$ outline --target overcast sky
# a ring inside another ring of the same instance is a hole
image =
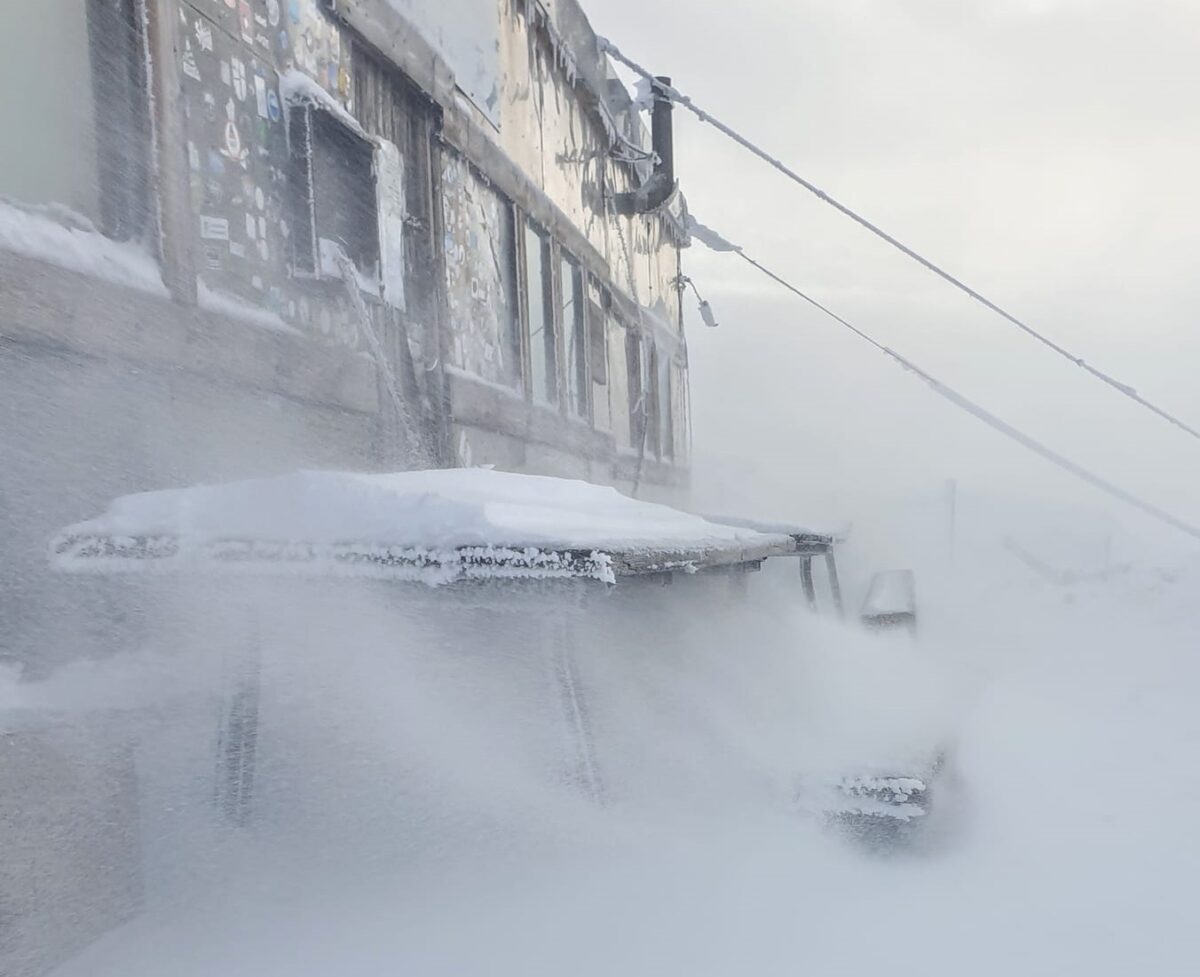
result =
[[[590,0],[585,4],[598,31],[824,188],[1047,333],[1194,424],[1200,426],[1200,284],[1196,271],[1200,256],[1200,3],[1190,0],[776,0]],[[686,269],[707,292],[723,324],[714,333],[690,323],[699,486],[759,484],[768,503],[779,503],[792,484],[833,497],[865,486],[934,484],[944,478],[1109,505],[939,401],[916,381],[731,258],[696,249],[686,255]],[[677,172],[694,214],[871,332],[1006,419],[1083,463],[1200,523],[1200,444],[1146,414],[956,293],[694,119],[677,113]]]

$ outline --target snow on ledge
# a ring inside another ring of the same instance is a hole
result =
[[[202,280],[197,280],[197,301],[200,309],[240,320],[267,330],[294,336],[304,336],[301,331],[287,323],[275,313],[253,305],[239,297],[211,287]]]
[[[298,69],[291,68],[280,76],[280,93],[283,101],[290,105],[306,105],[327,111],[358,136],[369,142],[374,142],[354,116],[315,80]]]
[[[310,471],[218,485],[142,493],[116,499],[102,516],[66,528],[52,544],[53,559],[62,570],[134,569],[183,563],[230,568],[251,564],[277,572],[353,574],[419,580],[433,584],[480,577],[581,577],[614,582],[614,556],[625,563],[644,556],[646,569],[693,569],[712,552],[791,551],[791,539],[718,524],[671,508],[631,499],[610,488],[570,480],[475,469],[453,469],[386,474],[366,474]]]
[[[0,248],[69,270],[162,297],[169,297],[157,263],[152,256],[135,244],[115,241],[102,235],[87,218],[59,204],[24,205],[0,196]]]

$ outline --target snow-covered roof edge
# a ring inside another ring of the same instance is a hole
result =
[[[795,552],[794,538],[715,523],[670,507],[629,498],[609,487],[573,480],[472,468],[391,473],[305,472],[212,485],[154,491],[119,497],[99,517],[66,527],[52,543],[52,560],[61,569],[77,571],[258,568],[261,572],[376,576],[438,584],[473,578],[526,576],[581,577],[612,583],[616,578],[754,563]]]

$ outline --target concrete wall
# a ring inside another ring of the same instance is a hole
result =
[[[35,674],[50,671],[57,662],[106,652],[103,647],[87,648],[92,606],[81,590],[48,571],[47,543],[64,524],[96,514],[116,495],[134,491],[279,472],[300,467],[392,468],[395,437],[388,437],[373,365],[362,357],[208,313],[0,252],[0,401],[5,412],[0,434],[0,660],[16,660]]]

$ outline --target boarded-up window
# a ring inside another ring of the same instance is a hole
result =
[[[377,179],[380,201],[380,224],[384,295],[389,304],[408,312],[410,340],[416,329],[424,328],[430,340],[442,286],[437,257],[443,249],[443,239],[435,230],[431,142],[432,104],[398,70],[361,43],[353,43],[354,114],[363,128],[380,142],[376,156]],[[387,148],[387,143],[395,147],[399,162]]]

